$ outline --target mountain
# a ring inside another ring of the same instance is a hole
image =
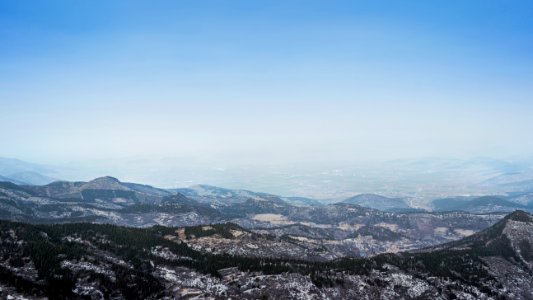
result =
[[[487,280],[498,284],[496,293],[509,293],[508,297],[515,299],[533,299],[533,218],[530,214],[519,210],[510,214],[493,226],[466,238],[439,246],[429,248],[422,251],[426,255],[440,255],[447,257],[447,260],[463,261],[460,267],[465,268],[466,263],[470,260],[468,269],[473,277],[469,280]],[[479,270],[477,274],[473,272],[475,269]]]
[[[319,201],[313,199],[302,197],[281,197],[266,193],[255,192],[239,189],[229,189],[208,185],[196,185],[186,188],[172,189],[171,191],[180,193],[188,197],[196,200],[200,202],[221,205],[227,205],[239,203],[245,203],[251,199],[260,201],[264,200],[271,201],[277,201],[281,200],[296,206],[305,206],[322,205]]]
[[[438,250],[447,250],[462,251],[466,250],[474,252],[483,256],[501,255],[507,258],[511,258],[516,259],[516,262],[522,262],[530,267],[533,267],[533,251],[533,217],[528,213],[517,209],[492,226],[463,239],[428,248],[419,252],[428,252]]]
[[[220,211],[205,203],[201,203],[177,193],[169,196],[165,196],[159,203],[144,203],[127,206],[116,212],[122,217],[125,224],[135,224],[137,221],[137,226],[162,225],[169,226],[179,224],[185,225],[202,224],[209,224],[221,221],[222,215]],[[138,224],[138,220],[143,220],[144,223]],[[135,222],[130,223],[133,219]]]
[[[193,226],[231,222],[250,230],[259,230],[280,238],[287,235],[292,239],[305,240],[325,250],[315,255],[316,259],[331,259],[346,256],[370,256],[385,252],[394,252],[429,246],[461,238],[485,228],[502,218],[504,214],[475,214],[456,212],[447,213],[407,212],[385,212],[352,204],[341,203],[316,206],[295,206],[276,196],[269,195],[255,198],[249,198],[243,202],[224,204],[209,201],[201,202],[182,194],[135,183],[126,183],[112,177],[100,177],[88,182],[71,182],[59,181],[43,186],[18,185],[5,182],[0,184],[0,219],[33,223],[70,223],[81,222],[102,223],[136,227],[144,227],[156,225],[173,226]]]
[[[223,204],[241,203],[246,201],[249,199],[261,199],[265,196],[271,196],[266,194],[257,193],[245,190],[235,190],[229,189],[208,185],[196,185],[186,188],[181,188],[172,190],[172,191],[178,192],[186,196],[199,201],[208,203],[217,202]]]
[[[23,172],[18,172],[7,175],[6,176],[0,175],[0,181],[10,182],[21,185],[41,185],[50,183],[56,180],[56,179],[35,172],[29,171],[21,171]]]
[[[533,169],[529,168],[524,170],[517,170],[513,172],[505,172],[493,177],[487,179],[480,183],[481,185],[489,187],[492,186],[499,186],[505,188],[515,188],[520,190],[527,189],[529,186],[531,189],[531,180],[533,180]]]
[[[56,170],[53,168],[48,166],[32,163],[26,162],[21,160],[9,158],[0,158],[0,175],[18,181],[15,183],[20,183],[33,184],[37,185],[50,183],[55,180],[53,175],[56,175]]]
[[[460,240],[410,253],[402,254],[398,257],[384,256],[384,260],[389,262],[396,261],[396,265],[405,270],[419,276],[436,276],[459,282],[463,291],[465,286],[475,287],[474,294],[477,294],[476,298],[485,298],[490,296],[496,298],[500,297],[512,299],[533,299],[533,216],[523,211],[515,211],[494,225],[473,235]]]
[[[113,177],[107,176],[97,178],[88,182],[76,182],[58,181],[42,186],[27,186],[26,188],[35,191],[38,195],[48,197],[60,199],[77,199],[86,202],[102,201],[122,205],[141,203],[149,203],[161,201],[163,197],[171,195],[171,192],[146,185],[135,184],[131,183],[124,183]]]
[[[477,198],[478,197],[457,196],[459,197],[452,197],[435,199],[431,201],[430,206],[433,211],[455,211],[460,210],[460,208],[470,201]]]
[[[506,212],[513,211],[519,209],[529,209],[527,206],[511,201],[502,196],[481,196],[483,197],[468,198],[470,197],[457,198],[437,199],[431,202],[432,208],[436,211],[462,211],[474,213]]]
[[[403,199],[417,195],[409,200],[409,204],[418,207],[425,207],[429,199],[453,196],[459,194],[504,194],[517,191],[532,191],[533,165],[527,160],[515,161],[496,160],[483,157],[465,160],[431,158],[415,161],[400,161],[370,165],[344,165],[333,168],[316,167],[291,169],[265,170],[261,172],[252,171],[253,168],[232,168],[216,175],[210,174],[211,166],[206,166],[196,169],[173,160],[143,160],[121,161],[111,160],[71,163],[54,166],[43,165],[12,159],[0,158],[0,175],[12,179],[18,179],[17,183],[36,184],[40,185],[50,183],[50,179],[90,178],[114,168],[117,175],[145,179],[162,186],[167,186],[190,179],[196,182],[225,182],[229,184],[246,181],[248,187],[264,187],[265,180],[269,181],[269,192],[282,195],[304,195],[313,199],[344,199],[352,196],[354,189],[363,193],[372,193],[386,195],[391,192],[390,187],[394,187],[394,193]],[[243,203],[247,198],[235,195],[230,197],[211,197],[226,204],[234,199]],[[186,191],[177,191],[191,197],[199,190],[210,192],[209,186],[200,185],[186,189],[195,190],[190,194]],[[15,178],[9,175],[30,172],[36,176],[25,176],[30,178]],[[296,200],[293,205],[302,205],[313,204]],[[281,178],[279,172],[293,175]],[[286,197],[285,201],[290,202],[292,197]],[[323,185],[324,181],[332,184]]]
[[[229,205],[220,207],[221,212],[223,212],[227,217],[232,218],[237,218],[256,215],[261,214],[275,214],[284,215],[288,214],[291,209],[296,208],[277,197],[262,199],[264,198],[250,198],[242,203],[236,203]]]
[[[396,198],[390,198],[374,194],[360,194],[344,200],[343,199],[342,203],[353,204],[380,210],[386,211],[408,210],[412,208],[402,199]]]
[[[514,182],[503,184],[502,186],[505,190],[514,191],[533,191],[533,179],[528,179],[526,180],[525,180]]]
[[[533,192],[513,192],[515,193],[510,193],[507,195],[507,199],[512,202],[523,205],[528,207],[533,208]]]
[[[0,182],[0,218],[5,219],[35,223],[63,223],[82,222],[109,223],[132,226],[171,225],[187,225],[204,224],[220,221],[221,213],[207,204],[200,203],[185,196],[149,186],[130,183],[124,183],[113,177],[100,177],[88,182],[69,182],[59,181],[43,186],[21,186],[7,182]]]
[[[491,227],[461,240],[417,251],[383,254],[368,258],[347,258],[324,261],[309,260],[310,256],[292,257],[300,251],[320,253],[320,246],[305,242],[300,244],[289,237],[279,238],[267,234],[257,233],[233,224],[208,225],[192,227],[165,227],[133,228],[102,224],[71,224],[37,225],[0,221],[0,297],[7,299],[37,298],[66,299],[167,299],[175,298],[254,299],[268,299],[272,297],[287,299],[531,299],[533,295],[533,220],[530,214],[519,211],[508,215]]]
[[[9,174],[24,171],[34,171],[39,173],[43,172],[53,171],[49,167],[42,165],[27,162],[17,159],[0,157],[0,174]]]
[[[324,204],[318,200],[313,199],[304,197],[281,197],[281,199],[290,204],[296,206],[320,206]]]
[[[56,181],[57,179],[47,176],[41,174],[36,172],[30,171],[20,171],[22,172],[18,172],[10,174],[9,173],[9,178],[28,184],[37,185],[42,185],[50,183]]]
[[[21,185],[27,184],[26,182],[18,181],[20,180],[15,180],[15,179],[0,175],[0,182],[9,182]]]

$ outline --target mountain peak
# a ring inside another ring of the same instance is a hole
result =
[[[344,200],[342,203],[354,204],[366,207],[385,211],[389,210],[400,209],[406,209],[411,208],[407,204],[403,199],[395,198],[389,198],[381,195],[373,194],[360,194],[355,196],[354,196]]]
[[[92,180],[83,185],[83,189],[98,189],[119,190],[129,190],[129,188],[121,183],[117,178],[109,176],[102,176],[104,177],[99,177]]]
[[[386,197],[381,195],[369,193],[362,193],[364,194],[360,194],[350,197],[349,199],[385,199],[390,199]]]
[[[533,223],[533,218],[531,215],[524,211],[520,210],[517,210],[507,216],[506,217],[505,219],[507,220],[511,220],[521,222],[529,223]]]
[[[107,181],[120,182],[117,178],[110,176],[101,176],[103,177],[98,177],[92,180],[93,181]]]

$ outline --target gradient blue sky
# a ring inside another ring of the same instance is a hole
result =
[[[0,1],[0,155],[44,163],[134,157],[176,157],[222,161],[227,164],[300,161],[305,162],[334,162],[442,156],[508,156],[533,154],[533,1],[523,1],[156,1]]]

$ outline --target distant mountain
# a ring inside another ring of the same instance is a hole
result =
[[[167,186],[190,179],[196,182],[220,182],[233,183],[237,181],[246,182],[248,187],[264,186],[264,179],[268,178],[269,193],[284,195],[298,195],[304,192],[307,196],[317,199],[344,199],[352,195],[354,189],[364,193],[373,193],[387,195],[390,191],[389,187],[395,187],[394,194],[404,198],[416,194],[416,207],[425,207],[429,198],[452,196],[458,194],[504,194],[518,191],[522,192],[533,191],[533,164],[529,161],[511,161],[486,158],[465,159],[467,160],[430,158],[418,160],[398,161],[372,165],[350,165],[327,168],[321,167],[290,169],[265,170],[264,176],[258,176],[259,172],[245,171],[238,168],[231,168],[222,173],[206,175],[213,166],[197,167],[185,166],[177,162],[148,160],[120,161],[100,161],[71,163],[54,166],[36,164],[14,159],[0,158],[0,175],[12,179],[18,183],[37,185],[48,184],[54,179],[67,180],[74,178],[88,179],[111,169],[118,175],[133,178],[140,178],[162,186]],[[200,185],[180,192],[194,198],[195,194],[205,194],[201,197],[208,202],[229,203],[235,201],[241,203],[260,194],[248,195],[243,191],[219,188]],[[285,201],[299,206],[314,205],[319,203],[290,197],[283,197]],[[282,171],[292,175],[283,179],[277,174]],[[215,193],[208,197],[205,192]],[[307,174],[304,176],[295,176],[298,174]],[[329,180],[332,184],[324,185]],[[305,191],[298,187],[306,187]]]
[[[510,193],[507,195],[507,199],[512,202],[523,205],[533,208],[533,191],[531,192],[516,192]]]
[[[216,202],[223,204],[241,203],[245,202],[249,199],[256,199],[260,200],[262,199],[274,197],[274,196],[269,194],[263,193],[252,192],[247,190],[237,190],[229,189],[208,185],[196,185],[186,188],[180,188],[171,190],[177,192],[178,192],[186,196],[201,202],[211,203]]]
[[[124,183],[113,177],[107,176],[97,178],[88,182],[76,182],[58,181],[42,186],[27,186],[27,188],[35,192],[39,195],[53,198],[64,199],[78,199],[86,202],[101,201],[105,201],[112,202],[116,204],[123,204],[146,203],[161,201],[163,197],[171,195],[171,192],[146,185],[135,184],[131,183]]]
[[[414,160],[401,160],[393,162],[395,166],[406,167],[421,170],[430,170],[444,172],[452,170],[482,170],[489,173],[496,173],[500,174],[505,173],[510,173],[521,172],[529,170],[529,164],[522,162],[516,162],[491,158],[489,157],[476,157],[464,160],[460,159],[441,158],[433,157],[434,158],[429,158]]]
[[[27,183],[25,184],[38,185],[42,185],[50,183],[56,181],[57,179],[47,176],[41,174],[33,171],[22,171],[20,172],[13,173],[8,175],[8,177],[17,181]]]
[[[506,212],[513,211],[519,209],[529,209],[527,206],[510,201],[503,196],[482,196],[484,197],[468,198],[453,198],[437,199],[431,202],[432,208],[436,211],[462,211],[474,213]]]
[[[393,210],[395,211],[412,209],[403,199],[395,198],[390,198],[374,194],[361,194],[344,200],[343,199],[342,203],[353,204],[384,211],[389,211]]]
[[[228,217],[236,218],[255,215],[260,214],[274,214],[287,215],[293,206],[290,205],[286,202],[278,198],[274,197],[275,198],[262,199],[258,199],[250,198],[242,203],[236,203],[226,206],[221,206],[220,209],[222,213]]]
[[[52,171],[49,167],[43,165],[32,163],[27,162],[17,159],[0,157],[0,174],[8,174],[15,173],[23,171],[33,171],[41,173]]]
[[[511,191],[533,191],[533,179],[528,179],[526,180],[519,181],[515,182],[512,182],[501,185],[504,189]]]
[[[479,197],[475,196],[458,196],[456,197],[451,197],[435,199],[430,202],[430,206],[433,211],[454,211],[459,210],[470,201]]]
[[[107,176],[98,178],[88,182],[74,182],[58,181],[42,186],[18,185],[8,182],[0,182],[0,219],[5,219],[35,223],[94,222],[110,223],[133,226],[166,225],[171,224],[175,225],[204,224],[220,220],[220,212],[207,204],[201,203],[179,194],[145,185],[130,183],[124,183],[115,178]]]
[[[297,206],[320,206],[324,204],[318,200],[313,199],[304,197],[281,197],[281,199],[287,202],[292,205]]]
[[[33,223],[63,223],[84,222],[105,223],[138,227],[145,227],[154,225],[175,226],[201,225],[225,222],[232,222],[249,229],[260,228],[279,237],[287,236],[291,239],[298,239],[300,245],[307,243],[312,244],[313,258],[332,259],[344,256],[369,256],[391,251],[401,251],[457,239],[493,224],[502,215],[472,215],[465,213],[435,214],[423,213],[390,213],[346,203],[316,206],[307,205],[295,206],[284,197],[248,191],[235,192],[231,190],[212,187],[199,189],[204,193],[196,193],[197,198],[147,185],[123,182],[113,177],[105,176],[86,182],[72,182],[60,181],[41,186],[7,184],[0,187],[0,218]],[[236,196],[242,197],[239,202],[223,201]],[[290,228],[282,228],[290,225],[299,226]],[[310,242],[304,238],[314,238]]]
[[[517,170],[513,172],[504,172],[502,173],[487,179],[481,182],[480,184],[487,187],[494,186],[511,186],[518,183],[522,182],[526,182],[529,180],[533,179],[533,169],[529,168],[527,169]]]
[[[53,176],[57,173],[53,168],[48,166],[32,163],[26,162],[21,160],[9,158],[0,158],[0,175],[15,180],[19,183],[33,184],[36,185],[46,184],[51,182],[55,180]]]
[[[205,193],[188,193],[195,198],[183,194],[136,183],[125,183],[113,177],[105,176],[86,182],[77,182],[57,181],[43,186],[25,185],[17,185],[6,181],[0,185],[0,217],[13,220],[31,220],[37,222],[48,222],[54,220],[74,221],[89,218],[94,221],[110,222],[138,226],[149,224],[196,224],[216,222],[223,219],[252,217],[257,214],[287,214],[294,207],[278,197],[273,195],[243,191],[234,192],[229,190],[215,188],[215,192]],[[224,204],[221,199],[231,199],[232,200]],[[237,196],[245,198],[236,200]]]
[[[15,179],[0,175],[0,182],[9,182],[21,185],[26,184],[28,183],[20,181],[19,180],[15,180]]]
[[[207,201],[201,202],[183,194],[134,183],[126,183],[112,177],[100,177],[88,182],[70,182],[60,181],[42,186],[17,185],[9,182],[0,182],[0,219],[38,223],[57,223],[90,222],[142,227],[154,225],[177,226],[186,226],[227,222],[232,222],[247,228],[269,228],[281,235],[289,235],[295,232],[287,228],[275,228],[281,226],[301,224],[306,231],[325,234],[323,238],[334,239],[329,246],[331,258],[338,257],[343,253],[358,254],[366,256],[388,251],[389,247],[388,242],[399,236],[403,237],[394,249],[410,249],[416,246],[426,246],[445,241],[453,240],[487,227],[501,218],[503,214],[473,215],[468,213],[386,212],[353,204],[342,203],[310,206],[295,206],[279,197],[268,195],[228,204]],[[322,243],[319,238],[315,244]]]
[[[384,212],[357,205],[345,203],[336,203],[330,205],[307,207],[303,207],[296,209],[290,210],[288,217],[291,220],[299,222],[311,222],[319,224],[337,224],[345,222],[349,224],[372,223],[372,220],[382,220],[381,216],[385,213]],[[367,217],[369,217],[365,222],[361,221]]]
[[[479,186],[490,189],[498,191],[501,193],[509,193],[513,194],[518,193],[524,193],[533,192],[533,169],[526,169],[528,170],[519,171],[515,172],[505,173],[498,175],[481,182]]]
[[[227,205],[239,203],[245,203],[251,199],[261,201],[261,200],[272,201],[277,201],[282,200],[296,206],[309,206],[322,205],[318,200],[302,197],[282,197],[270,194],[239,189],[230,189],[207,185],[195,185],[187,188],[172,189],[171,191],[178,192],[188,197],[203,203],[209,203],[219,205]]]

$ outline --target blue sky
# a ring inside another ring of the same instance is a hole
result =
[[[148,1],[0,1],[0,155],[45,163],[139,157],[213,160],[228,164],[276,162],[344,162],[437,156],[527,156],[533,153],[533,54],[533,3],[529,1]]]

